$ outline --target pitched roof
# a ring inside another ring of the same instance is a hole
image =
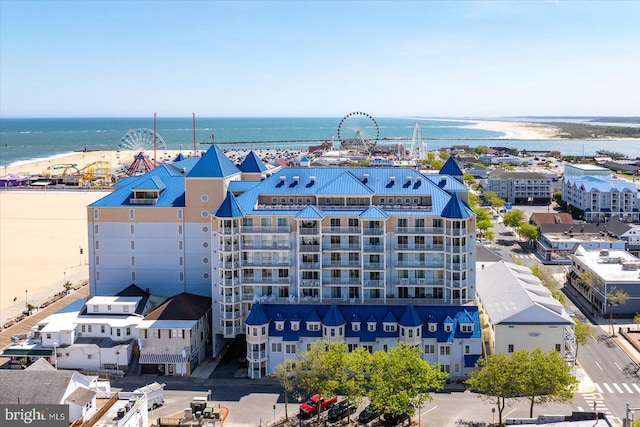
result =
[[[574,222],[571,214],[567,213],[561,213],[557,212],[551,213],[546,213],[536,212],[531,215],[531,221],[538,226],[544,224],[573,224]]]
[[[245,322],[246,325],[256,326],[268,324],[269,320],[266,315],[263,309],[263,305],[259,303],[255,303],[252,308],[250,313]]]
[[[20,404],[62,404],[65,393],[75,371],[54,371],[38,369],[31,370],[27,369],[23,370],[6,370],[4,369],[0,371],[0,404],[17,404],[19,399]]]
[[[267,168],[262,161],[256,154],[252,149],[239,166],[240,171],[245,172],[254,172],[259,173],[263,172],[267,170]]]
[[[463,176],[463,173],[457,164],[453,157],[450,156],[446,161],[445,163],[439,172],[439,174],[444,175],[459,176]]]
[[[411,327],[420,326],[422,323],[415,309],[412,304],[408,304],[401,317],[399,321],[399,325]]]
[[[326,326],[338,326],[346,324],[344,317],[342,316],[337,308],[336,304],[332,304],[322,320],[322,324]]]
[[[92,390],[87,389],[83,387],[77,387],[71,394],[65,398],[65,402],[73,403],[77,405],[83,406],[90,401],[96,396],[96,392]]]
[[[215,216],[219,218],[234,218],[241,217],[245,215],[243,208],[239,204],[235,196],[231,192],[227,192],[227,196],[223,202],[215,213]]]
[[[132,189],[139,190],[163,190],[167,187],[159,176],[152,176],[147,179],[132,186]]]
[[[226,156],[216,145],[212,145],[197,162],[196,164],[186,176],[190,178],[196,177],[213,178],[221,178],[230,176],[241,172],[234,163],[226,157]]]
[[[472,209],[459,199],[456,192],[455,194],[454,192],[451,198],[442,211],[441,216],[445,218],[460,219],[464,219],[472,217],[474,215]]]
[[[324,213],[317,208],[313,205],[308,205],[294,216],[294,218],[299,219],[321,219],[325,217]]]
[[[163,304],[144,317],[144,320],[198,320],[208,312],[211,308],[212,301],[210,297],[206,297],[187,293],[181,293],[173,297],[168,298]]]

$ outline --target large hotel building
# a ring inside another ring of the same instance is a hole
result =
[[[277,364],[303,350],[314,339],[345,342],[351,347],[364,344],[372,351],[384,349],[401,341],[421,346],[425,358],[455,376],[465,377],[481,353],[482,340],[475,300],[475,216],[467,204],[468,190],[462,183],[462,172],[451,158],[439,173],[421,173],[412,168],[376,167],[304,167],[268,169],[252,150],[239,166],[230,161],[215,144],[200,157],[162,165],[145,174],[124,179],[113,192],[88,207],[91,296],[114,295],[133,283],[155,295],[171,296],[184,292],[212,298],[213,354],[219,354],[230,339],[246,334],[249,377],[258,378],[272,373]]]

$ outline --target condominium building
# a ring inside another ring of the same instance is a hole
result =
[[[636,222],[640,220],[640,193],[633,182],[608,176],[573,175],[564,177],[562,199],[569,204],[582,211],[584,220],[591,222],[605,222],[615,218],[625,221],[632,221]]]
[[[448,160],[440,174],[426,175],[409,168],[366,167],[362,168],[311,167],[268,170],[252,151],[239,166],[230,161],[215,144],[200,157],[160,166],[144,175],[124,179],[116,190],[88,207],[90,251],[89,264],[92,295],[112,295],[132,283],[156,295],[170,296],[183,292],[212,297],[214,344],[213,353],[218,355],[226,339],[245,333],[244,322],[256,302],[287,304],[293,307],[305,304],[381,305],[385,304],[460,305],[473,301],[475,296],[475,216],[467,204],[467,188],[461,183],[462,173],[452,158]]]
[[[495,192],[499,197],[510,203],[550,203],[552,195],[552,184],[553,176],[537,172],[517,171],[507,171],[497,167],[489,176],[483,186],[485,191]]]

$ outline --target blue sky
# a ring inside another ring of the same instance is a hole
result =
[[[200,117],[235,116],[339,116],[351,111],[365,111],[375,116],[482,117],[529,115],[640,115],[640,1],[343,1],[232,1],[81,1],[27,1],[1,0],[0,5],[0,117],[74,117],[151,116],[190,116],[193,111]]]

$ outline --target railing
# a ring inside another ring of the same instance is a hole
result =
[[[323,285],[332,286],[360,286],[361,284],[361,280],[359,279],[345,279],[331,278],[327,278],[322,281]]]
[[[440,262],[429,262],[417,260],[405,260],[403,261],[396,261],[395,264],[396,267],[411,267],[432,268],[444,268],[444,261]]]
[[[290,260],[281,260],[277,259],[271,260],[266,260],[243,260],[242,265],[244,267],[284,267],[291,266]]]
[[[469,229],[464,228],[458,229],[447,228],[445,231],[446,236],[447,235],[456,236],[461,236],[467,234],[468,230]]]
[[[409,244],[397,244],[397,242],[394,246],[395,249],[400,250],[410,250],[433,251],[439,251],[439,252],[444,250],[444,244],[438,245],[416,244],[411,245]]]
[[[262,243],[258,242],[256,243],[242,243],[242,249],[245,250],[288,250],[291,248],[288,242],[284,243],[276,242],[266,243]]]
[[[224,227],[220,228],[220,234],[239,234],[240,230],[238,227]]]
[[[381,288],[385,287],[385,283],[384,280],[377,280],[365,279],[363,282],[363,286],[366,288]]]
[[[237,295],[229,296],[222,296],[222,303],[236,303],[241,301],[242,300],[240,296],[240,295],[235,294]]]
[[[324,260],[323,263],[323,267],[328,268],[358,268],[362,265],[360,261],[338,261]]]
[[[359,227],[322,227],[322,232],[325,234],[360,234],[361,232],[361,228]]]
[[[444,227],[396,227],[396,234],[424,235],[427,234],[443,234]]]
[[[397,278],[392,280],[393,286],[413,286],[411,287],[420,286],[435,286],[433,285],[441,286],[445,286],[443,277],[439,279],[433,278],[410,278],[412,279],[404,278]]]
[[[381,262],[376,262],[378,263],[366,263],[363,265],[363,269],[366,270],[384,270],[385,268],[385,263]]]
[[[383,253],[384,251],[384,245],[365,245],[367,244],[363,245],[363,251],[367,253]]]
[[[322,285],[321,284],[320,280],[312,279],[304,279],[300,281],[300,286],[307,287],[319,287]]]
[[[468,248],[467,249],[467,245],[453,245],[449,247],[450,252],[454,253],[458,253],[467,252]]]
[[[267,355],[266,351],[261,351],[257,352],[248,352],[247,354],[247,358],[253,361],[257,361],[262,359],[266,359]]]
[[[298,234],[303,235],[319,235],[320,233],[320,228],[318,227],[314,227],[308,228],[302,227],[298,229]]]
[[[223,286],[236,286],[240,285],[240,280],[237,278],[233,278],[235,279],[224,279],[222,283]]]
[[[299,247],[299,251],[302,253],[316,253],[320,251],[320,245],[316,244],[309,245],[307,244],[301,244]]]
[[[224,319],[236,319],[241,317],[242,315],[243,314],[239,311],[234,311],[232,312],[221,312],[220,317]]]
[[[320,269],[320,262],[318,261],[316,262],[302,262],[299,264],[299,268],[302,269]]]
[[[232,269],[239,268],[240,266],[240,261],[225,261],[221,267],[227,269]]]
[[[243,280],[243,284],[258,284],[281,285],[287,285],[291,283],[291,278],[269,277],[244,277]]]
[[[291,228],[288,226],[242,226],[242,233],[278,233],[290,233]]]
[[[236,251],[240,249],[240,245],[236,243],[237,244],[226,244],[222,245],[221,250],[226,251]]]
[[[358,251],[362,250],[360,244],[333,244],[329,243],[331,244],[324,244],[323,247],[326,250],[347,251]]]
[[[383,235],[386,233],[385,232],[384,228],[378,227],[370,228],[366,228],[366,227],[362,229],[362,234],[365,235],[369,236],[374,235]]]

